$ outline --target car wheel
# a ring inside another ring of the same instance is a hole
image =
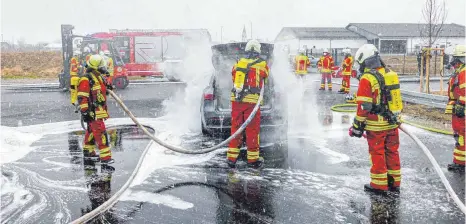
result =
[[[113,84],[114,84],[116,88],[120,89],[124,89],[128,86],[129,82],[127,78],[125,77],[118,77],[114,79]]]

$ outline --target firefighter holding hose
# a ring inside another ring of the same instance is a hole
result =
[[[235,133],[250,115],[258,101],[261,88],[262,88],[262,81],[268,77],[269,71],[266,61],[260,58],[261,50],[261,44],[256,40],[250,40],[245,47],[246,57],[239,60],[232,70],[233,89],[231,95],[232,108],[231,117],[231,134]],[[260,168],[263,164],[264,160],[259,155],[260,116],[260,108],[250,123],[246,128],[247,162],[249,167],[254,168]],[[229,143],[229,148],[227,154],[227,163],[230,168],[235,168],[237,159],[240,152],[240,148],[243,142],[241,133]]]
[[[360,67],[361,76],[356,98],[357,104],[357,113],[350,131],[350,136],[358,137],[362,137],[364,131],[366,131],[370,157],[372,166],[370,170],[370,174],[371,180],[370,184],[363,185],[366,191],[378,193],[386,193],[390,191],[398,192],[401,180],[399,149],[399,136],[398,132],[399,122],[399,115],[402,109],[402,102],[398,74],[386,68],[382,60],[376,47],[371,44],[365,44],[356,52],[355,59]]]
[[[455,47],[449,66],[455,70],[449,80],[449,86],[448,90],[449,102],[446,108],[445,114],[452,114],[452,125],[455,141],[455,146],[453,156],[453,163],[448,165],[448,170],[453,171],[464,172],[465,170],[465,130],[465,92],[466,84],[465,80],[466,70],[465,65],[466,49],[466,45],[459,45]]]
[[[113,162],[104,120],[108,119],[109,115],[107,109],[107,89],[112,89],[111,85],[108,85],[102,75],[108,73],[106,70],[103,58],[99,55],[96,54],[89,57],[87,64],[86,73],[79,79],[78,88],[78,101],[83,121],[87,123],[87,129],[85,134],[83,150],[84,158],[86,159],[95,161],[100,160],[102,164],[109,164]],[[100,158],[96,153],[94,148],[97,143],[100,154]]]

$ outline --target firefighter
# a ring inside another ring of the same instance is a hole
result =
[[[70,101],[72,105],[75,105],[77,100],[77,87],[79,79],[79,66],[80,68],[79,55],[82,54],[78,51],[74,51],[73,54],[73,56],[70,61]]]
[[[298,75],[304,75],[308,73],[307,70],[308,66],[310,65],[310,61],[308,57],[304,54],[304,50],[300,50],[299,53],[300,54],[296,56],[295,61],[296,67],[295,73]]]
[[[318,62],[317,66],[322,76],[320,89],[318,90],[325,90],[325,82],[327,79],[328,90],[331,91],[332,89],[331,77],[332,67],[334,66],[334,62],[333,58],[329,53],[328,49],[324,49],[323,54]]]
[[[109,50],[105,50],[104,53],[107,64],[108,75],[107,80],[108,83],[113,83],[114,71],[114,62],[111,54]]]
[[[453,163],[448,165],[448,170],[453,171],[459,171],[464,172],[465,168],[465,120],[465,92],[466,84],[465,80],[466,70],[465,65],[466,49],[466,45],[459,45],[455,47],[451,60],[450,66],[455,70],[449,80],[449,102],[444,113],[452,114],[452,125],[455,141],[455,147],[453,155]]]
[[[92,55],[89,59],[87,64],[86,73],[79,79],[78,90],[78,101],[83,121],[87,123],[87,127],[84,140],[83,152],[85,159],[95,160],[99,160],[99,158],[96,154],[95,149],[95,144],[97,144],[100,152],[100,160],[102,164],[108,164],[113,162],[109,145],[108,137],[105,126],[104,120],[108,119],[107,103],[106,100],[107,89],[112,89],[111,85],[108,85],[102,75],[106,72],[103,58],[99,55]]]
[[[347,49],[342,50],[345,55],[345,57],[342,63],[341,69],[342,75],[342,88],[337,92],[341,94],[346,94],[346,98],[349,98],[350,86],[350,82],[352,71],[353,63],[354,61],[352,56],[351,55],[351,50],[347,48]]]
[[[261,48],[261,44],[256,40],[251,40],[246,44],[245,51],[247,55],[246,58],[241,58],[232,69],[232,78],[234,86],[231,95],[232,108],[231,117],[231,134],[237,131],[243,123],[250,115],[258,100],[263,81],[268,77],[269,71],[266,61],[260,58]],[[254,168],[260,168],[263,164],[264,160],[259,155],[260,116],[260,108],[246,128],[247,162],[249,167]],[[227,154],[227,163],[229,167],[234,168],[243,142],[242,133],[230,142]]]
[[[357,52],[355,56],[356,60],[360,67],[361,76],[357,93],[357,113],[350,131],[350,136],[361,137],[364,131],[366,131],[370,157],[372,166],[370,171],[371,180],[370,184],[364,185],[365,190],[374,192],[383,193],[390,191],[399,192],[400,182],[401,182],[400,161],[398,149],[399,147],[399,137],[398,133],[399,121],[399,115],[402,109],[402,102],[397,72],[396,73],[387,69],[380,57],[378,50],[373,44],[364,44]]]

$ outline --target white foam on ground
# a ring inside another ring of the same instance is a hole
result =
[[[185,210],[193,207],[194,205],[192,203],[184,201],[177,197],[169,195],[163,194],[159,194],[143,191],[135,191],[127,190],[122,196],[120,199],[122,201],[129,201],[146,202],[156,204],[161,204],[172,208]]]
[[[40,139],[43,136],[39,134],[34,134],[21,132],[13,128],[5,126],[0,126],[0,165],[6,163],[12,162],[18,160],[22,158],[35,148],[31,147],[31,145],[34,142]]]

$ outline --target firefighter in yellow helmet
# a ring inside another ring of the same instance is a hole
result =
[[[83,149],[84,158],[88,160],[99,160],[99,158],[95,152],[95,147],[96,143],[100,152],[100,160],[102,164],[106,164],[113,163],[108,136],[105,125],[104,120],[108,119],[109,115],[107,109],[107,89],[112,89],[111,85],[107,85],[105,78],[102,77],[102,74],[106,73],[104,61],[102,57],[96,54],[90,57],[87,64],[86,73],[79,79],[78,90],[78,101],[83,121],[87,123],[87,128],[84,140]]]

